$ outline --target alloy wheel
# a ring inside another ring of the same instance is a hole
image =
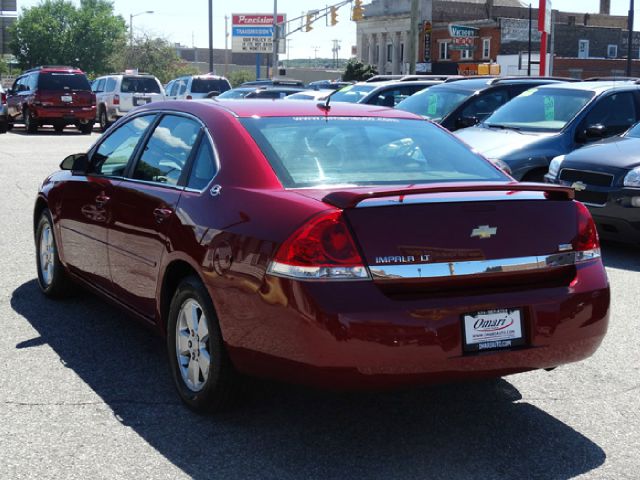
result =
[[[55,254],[53,236],[50,224],[47,224],[42,228],[40,237],[39,248],[40,270],[43,283],[47,287],[51,285],[54,274],[54,259]]]
[[[203,309],[195,299],[189,298],[181,306],[176,324],[176,330],[175,349],[180,373],[185,384],[191,391],[197,392],[203,389],[208,379],[211,360],[209,345],[209,324]]]

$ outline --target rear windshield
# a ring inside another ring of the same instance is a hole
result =
[[[57,90],[61,91],[65,90],[76,91],[91,90],[90,84],[87,78],[84,74],[72,73],[64,73],[48,72],[39,74],[38,88],[42,90]]]
[[[227,91],[215,98],[219,99],[226,99],[243,98],[254,91],[254,89],[249,89],[238,88],[232,89]]]
[[[420,91],[400,102],[396,108],[417,114],[434,121],[439,122],[472,95],[473,92],[448,88],[443,88],[431,88]]]
[[[121,90],[122,93],[161,93],[160,86],[155,78],[147,77],[123,77],[122,81]]]
[[[194,78],[192,83],[192,87],[191,89],[192,93],[207,93],[215,91],[222,93],[230,89],[229,83],[225,80],[219,79]]]
[[[430,123],[416,120],[363,117],[279,117],[275,118],[246,118],[241,120],[264,153],[285,188],[300,188],[330,186],[357,186],[399,184],[415,184],[458,181],[503,181],[509,178],[450,134]]]
[[[374,85],[349,85],[335,92],[331,97],[331,102],[341,102],[356,103],[377,87]]]

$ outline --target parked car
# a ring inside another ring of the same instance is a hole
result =
[[[8,120],[6,100],[6,93],[4,89],[0,83],[0,133],[6,133],[8,129]]]
[[[284,98],[287,100],[308,100],[323,101],[327,99],[335,90],[329,89],[319,89],[317,90],[306,90],[296,93],[294,93]]]
[[[331,95],[331,102],[339,102],[358,103],[383,106],[388,107],[394,107],[407,98],[419,91],[429,88],[443,82],[438,80],[427,80],[423,81],[404,82],[400,81],[376,82],[372,83],[362,82],[347,86],[337,91]]]
[[[337,90],[352,84],[355,82],[349,82],[333,80],[321,80],[317,81],[311,82],[307,84],[307,88],[313,90]]]
[[[640,124],[638,123],[620,136],[616,136],[591,144],[567,154],[556,157],[551,161],[549,171],[545,177],[545,181],[569,186],[574,189],[576,198],[589,207],[597,226],[601,238],[640,246]]]
[[[26,133],[36,133],[39,127],[45,125],[52,125],[56,132],[62,132],[66,125],[73,124],[84,134],[91,134],[96,113],[96,96],[92,93],[90,84],[84,72],[76,68],[60,66],[43,66],[28,70],[16,79],[11,89],[7,93],[7,109],[10,129],[13,123],[24,122]]]
[[[210,75],[199,75],[195,76],[185,76],[172,80],[165,89],[167,99],[172,100],[187,100],[203,98],[211,98],[216,96],[231,89],[231,85],[225,77]]]
[[[112,74],[100,77],[93,81],[92,87],[97,99],[97,119],[103,132],[115,121],[136,107],[149,103],[165,100],[165,92],[159,80],[154,75],[137,73],[124,73],[120,74]]]
[[[240,87],[227,91],[215,98],[222,100],[235,99],[281,99],[293,94],[305,91],[305,89],[300,87],[272,86],[274,87],[267,86],[265,87]]]
[[[549,163],[554,157],[566,154],[591,142],[622,133],[640,119],[640,85],[630,82],[580,82],[545,85],[528,90],[496,111],[478,126],[458,131],[457,135],[475,149],[489,158],[501,160],[509,166],[515,179],[528,181],[542,181],[549,168]]]
[[[62,296],[76,280],[110,299],[166,337],[169,363],[180,398],[197,411],[220,408],[231,400],[238,374],[256,375],[333,388],[373,388],[500,376],[534,369],[551,368],[588,357],[597,349],[607,329],[610,293],[595,229],[587,208],[572,199],[572,189],[554,185],[517,183],[442,128],[406,112],[365,105],[231,100],[224,102],[201,100],[149,104],[131,113],[100,138],[88,152],[67,157],[39,189],[34,214],[38,284],[47,297]]]
[[[305,85],[301,80],[280,78],[276,78],[274,79],[260,79],[252,81],[248,81],[241,84],[240,87],[263,87],[280,86],[299,87],[303,88]]]
[[[396,107],[422,116],[440,124],[449,130],[453,131],[475,125],[486,118],[498,108],[525,91],[533,87],[550,83],[558,83],[566,79],[554,79],[546,77],[516,77],[472,78],[462,79],[458,77],[451,81],[417,93],[399,103]]]

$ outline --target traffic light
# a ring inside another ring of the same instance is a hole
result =
[[[352,15],[352,20],[355,21],[359,21],[363,19],[364,18],[364,14],[362,4],[362,0],[355,0],[355,4],[353,8]]]
[[[305,32],[310,32],[313,28],[311,25],[313,21],[314,15],[313,13],[307,13],[306,18]]]
[[[330,9],[330,22],[331,26],[335,26],[338,22],[338,11],[337,7],[333,6]]]

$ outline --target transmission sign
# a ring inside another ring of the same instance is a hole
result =
[[[273,49],[274,26],[273,25],[273,14],[232,14],[232,52],[237,53],[271,53]],[[280,26],[279,38],[283,39],[285,34],[284,30],[286,19],[286,15],[278,14],[277,22]],[[284,53],[284,47],[286,42],[282,41],[279,44],[279,53]]]

